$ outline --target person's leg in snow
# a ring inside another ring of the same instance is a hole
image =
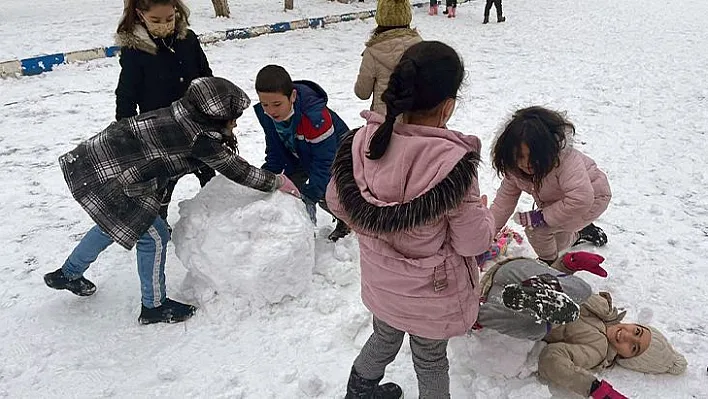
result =
[[[419,392],[419,398],[426,399],[450,398],[450,394],[449,363],[446,352],[448,340],[436,340],[410,335],[410,344],[415,372],[417,376]]]
[[[114,242],[111,237],[102,231],[98,225],[96,225],[88,231],[66,260],[61,268],[51,273],[45,274],[44,279],[46,285],[52,288],[61,290],[65,289],[79,296],[89,296],[96,292],[96,286],[90,281],[83,277],[84,273],[97,258],[101,252]]]
[[[549,267],[536,260],[528,258],[519,258],[507,262],[493,272],[492,285],[486,295],[486,301],[479,306],[478,322],[482,328],[489,328],[509,336],[537,341],[542,339],[550,330],[552,326],[546,321],[539,321],[538,316],[529,309],[518,311],[510,309],[503,304],[503,292],[506,285],[521,285],[526,281],[528,285],[537,284],[533,276],[549,275],[556,279],[552,284],[545,284],[549,287],[552,286],[557,289],[559,284],[561,290],[576,304],[581,304],[592,295],[592,288],[582,279],[558,270]]]
[[[138,272],[141,284],[141,312],[139,318],[140,324],[149,324],[161,322],[170,323],[180,322],[188,319],[197,311],[194,306],[183,304],[166,298],[165,276],[164,271],[167,245],[171,237],[165,221],[158,217],[146,232],[139,239],[136,246],[137,254]]]
[[[496,0],[486,0],[486,3],[484,11],[484,19],[483,24],[487,24],[489,21],[489,16],[491,8],[494,5],[495,1]]]
[[[550,265],[558,258],[558,253],[570,247],[578,238],[578,234],[574,232],[568,232],[561,229],[547,226],[531,228],[527,227],[525,231],[528,241],[540,259]]]
[[[349,378],[345,399],[398,399],[402,397],[403,393],[400,387],[394,383],[379,384],[385,373],[385,367],[394,360],[401,347],[405,333],[388,325],[374,316],[373,321],[373,332],[363,347],[360,353],[355,360]]]
[[[497,16],[497,21],[498,23],[505,22],[506,18],[503,16],[502,7],[502,0],[494,0]]]

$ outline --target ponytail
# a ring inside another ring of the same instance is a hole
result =
[[[409,58],[403,58],[397,65],[390,78],[387,88],[382,94],[381,99],[386,104],[387,110],[386,120],[381,124],[374,134],[369,144],[368,150],[366,155],[368,159],[375,160],[380,159],[385,153],[390,142],[397,117],[405,112],[413,110],[415,101],[415,86],[418,68],[414,60]]]
[[[381,94],[381,100],[386,104],[387,114],[384,123],[380,125],[371,139],[366,155],[368,159],[375,160],[380,159],[385,153],[391,140],[396,119],[400,114],[423,113],[433,110],[447,99],[456,97],[464,76],[464,65],[455,50],[441,42],[433,41],[423,41],[412,46],[407,49],[391,74],[386,90]]]

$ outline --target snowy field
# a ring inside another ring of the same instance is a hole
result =
[[[59,53],[113,45],[114,41],[113,37],[123,10],[123,0],[46,0],[34,1],[29,8],[27,0],[0,0],[0,62],[46,54]],[[362,3],[357,1],[347,4],[326,0],[295,0],[295,9],[285,12],[283,8],[283,0],[229,0],[231,18],[215,18],[211,0],[184,0],[191,12],[190,19],[191,27],[197,34],[278,22],[367,10],[376,8],[376,0],[366,0]]]
[[[0,80],[0,213],[6,220],[0,228],[0,341],[0,396],[12,398],[179,398],[342,398],[353,359],[370,332],[370,317],[359,298],[358,251],[354,237],[331,245],[324,238],[332,227],[322,212],[315,242],[314,272],[308,281],[297,281],[299,293],[276,304],[252,301],[237,292],[205,298],[196,316],[183,324],[138,326],[140,295],[134,254],[115,246],[107,249],[86,275],[99,286],[96,295],[85,299],[44,287],[43,274],[57,269],[92,223],[67,192],[56,158],[106,126],[114,118],[114,91],[119,73],[118,59],[105,59],[83,64],[63,66],[41,76]],[[630,398],[708,398],[708,303],[705,255],[708,251],[708,217],[706,155],[708,151],[708,85],[704,74],[708,59],[708,1],[683,0],[680,5],[660,0],[580,1],[566,0],[508,1],[504,3],[507,23],[481,25],[483,3],[478,1],[459,7],[457,20],[429,17],[420,9],[413,20],[424,38],[445,40],[463,55],[469,76],[450,127],[479,136],[484,144],[480,188],[492,197],[499,182],[489,167],[489,146],[497,129],[513,110],[535,103],[565,110],[578,129],[576,146],[593,157],[608,174],[614,194],[611,206],[598,222],[608,234],[610,244],[596,251],[607,258],[608,280],[583,275],[596,289],[611,291],[616,303],[628,307],[628,318],[660,327],[690,362],[684,376],[649,376],[614,368],[600,375]],[[356,100],[352,92],[362,50],[373,20],[211,45],[205,48],[215,74],[234,80],[255,99],[254,81],[257,71],[268,62],[284,65],[295,79],[314,79],[330,93],[330,104],[352,128],[362,123],[357,114],[369,104]],[[0,19],[0,54],[2,59],[106,44],[113,30],[118,8],[97,0],[68,0],[28,6],[26,1],[2,0]],[[542,385],[533,373],[541,344],[524,343],[485,330],[450,341],[452,398],[568,398],[569,393]],[[170,211],[170,223],[180,229],[179,214],[220,189],[216,180],[194,199],[199,183],[190,175],[179,182]],[[247,112],[238,124],[241,155],[256,164],[263,162],[264,138],[253,113]],[[176,299],[192,299],[187,273],[171,244],[167,262],[168,294]],[[408,398],[417,398],[417,387],[407,343],[385,376],[401,384]],[[209,20],[208,2],[201,0],[193,6],[197,31],[223,29],[222,21]],[[281,20],[256,20],[255,0],[234,0],[231,11],[245,13],[236,25]],[[225,245],[243,245],[240,225],[219,224]],[[251,249],[256,252],[282,254],[275,243]],[[67,36],[48,28],[70,19]],[[323,1],[321,14],[348,6]],[[293,277],[292,264],[282,263],[283,275]],[[248,269],[242,258],[234,258],[235,267]],[[513,249],[516,254],[532,254],[526,246]],[[278,273],[273,273],[273,285],[282,283]],[[21,28],[23,41],[11,38]],[[25,33],[27,25],[42,28]],[[519,207],[530,207],[529,197]]]

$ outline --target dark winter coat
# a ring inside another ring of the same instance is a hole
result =
[[[275,173],[284,172],[286,176],[291,176],[295,171],[302,170],[306,172],[309,177],[309,181],[301,190],[301,194],[313,202],[318,202],[324,198],[326,188],[330,178],[330,169],[342,137],[348,133],[349,129],[338,115],[327,107],[327,94],[319,85],[310,81],[295,81],[295,87],[297,94],[291,124],[293,128],[291,132],[294,152],[289,149],[283,141],[276,129],[274,122],[265,112],[261,104],[256,104],[254,108],[259,121],[266,135],[266,158],[262,168]]]
[[[118,86],[116,90],[116,120],[137,115],[138,111],[142,113],[165,107],[183,96],[193,79],[213,75],[195,32],[188,29],[184,21],[180,18],[176,23],[176,34],[166,39],[153,39],[143,25],[137,25],[132,33],[120,33],[116,35],[116,42],[121,48],[120,60],[121,70]]]
[[[167,107],[115,122],[97,135],[78,145],[75,149],[60,157],[59,161],[66,181],[73,196],[98,225],[116,242],[130,250],[157,217],[162,193],[168,181],[193,171],[203,162],[233,181],[261,191],[273,191],[277,184],[275,175],[252,166],[224,144],[225,137],[218,128],[210,127],[214,120],[224,121],[237,118],[249,105],[250,101],[244,92],[227,80],[218,78],[196,79],[183,99]]]

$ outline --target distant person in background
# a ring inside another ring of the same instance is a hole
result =
[[[496,9],[497,15],[497,23],[505,22],[506,18],[503,16],[502,7],[502,0],[486,0],[486,4],[484,12],[484,19],[483,24],[489,23],[489,15],[492,5],[494,5]]]
[[[121,72],[116,93],[116,120],[132,117],[138,114],[166,107],[182,97],[194,78],[213,76],[208,61],[194,32],[188,28],[190,11],[181,0],[126,0],[124,11],[117,30],[116,42],[121,48],[120,58]],[[178,178],[169,183],[165,189],[161,203],[160,215],[167,221],[168,206]],[[215,171],[204,164],[194,172],[202,187],[215,175]]]
[[[327,185],[330,179],[330,169],[342,138],[348,133],[349,129],[342,119],[327,106],[328,97],[324,89],[314,82],[305,80],[293,81],[288,73],[283,67],[276,65],[267,65],[258,72],[255,83],[255,87],[260,102],[253,107],[265,134],[266,149],[265,162],[261,168],[276,173],[283,173],[295,183],[312,221],[316,224],[316,204],[331,214],[324,198]],[[327,237],[334,242],[351,232],[345,223],[337,218],[336,228]]]
[[[429,16],[430,15],[438,15],[438,0],[430,0]]]
[[[456,14],[457,0],[446,0],[446,10],[443,14],[447,14],[448,18],[452,18],[456,17]]]
[[[391,73],[399,61],[403,53],[411,46],[422,41],[417,31],[409,27],[412,19],[411,6],[408,0],[379,0],[377,7],[376,18],[377,26],[366,44],[354,90],[357,97],[363,100],[367,100],[373,95],[371,110],[381,115],[386,116],[386,106],[381,97],[388,84]]]

